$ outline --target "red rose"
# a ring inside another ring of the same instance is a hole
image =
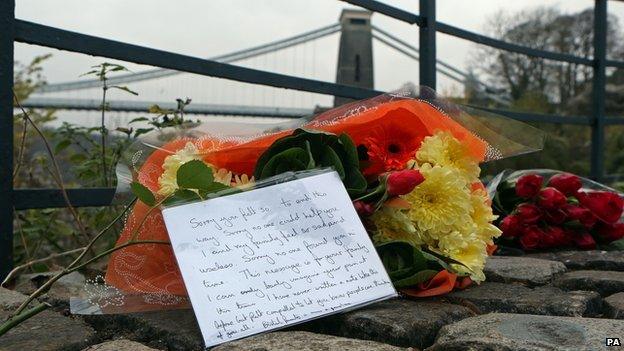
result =
[[[356,211],[360,216],[369,216],[373,214],[374,212],[374,206],[370,204],[366,203],[362,201],[354,201],[353,204]]]
[[[618,223],[610,224],[602,222],[598,222],[595,227],[595,233],[601,242],[608,243],[624,238],[624,223]]]
[[[561,227],[555,226],[551,226],[544,230],[545,235],[544,236],[544,246],[549,247],[561,247],[567,245],[567,237],[564,231]]]
[[[616,193],[604,191],[595,191],[585,192],[581,191],[576,194],[577,198],[582,205],[587,208],[597,217],[607,223],[615,223],[621,218],[624,207],[624,200]]]
[[[414,188],[425,180],[422,174],[417,170],[404,170],[392,172],[388,175],[386,180],[387,192],[389,196],[393,196],[404,195],[410,193]]]
[[[576,193],[582,186],[581,181],[579,177],[573,174],[569,173],[561,173],[551,177],[549,181],[547,186],[552,187],[558,190],[567,196],[570,196]]]
[[[519,197],[526,198],[532,198],[538,194],[543,184],[543,177],[536,174],[528,174],[519,178],[516,183],[515,189],[516,193]]]
[[[517,215],[521,218],[524,223],[531,224],[535,224],[541,218],[542,214],[540,209],[536,205],[528,203],[523,203],[517,206],[516,211]]]
[[[559,209],[553,209],[545,211],[544,217],[547,223],[550,224],[554,224],[558,225],[563,223],[565,222],[567,217],[565,212],[563,210]]]
[[[559,209],[567,203],[567,199],[565,195],[558,190],[554,188],[550,187],[546,187],[539,192],[538,199],[538,204],[542,207],[550,210]]]
[[[525,228],[519,241],[522,247],[526,250],[533,250],[539,248],[543,239],[545,235],[543,231],[539,227],[535,226],[530,226]]]
[[[595,249],[596,245],[596,243],[594,239],[589,233],[585,232],[581,233],[577,233],[576,237],[574,238],[574,242],[578,248],[585,250],[588,250]]]
[[[576,220],[580,222],[584,226],[587,228],[591,228],[595,224],[597,220],[596,216],[589,210],[586,208],[570,204],[564,206],[563,210],[566,214],[569,220]]]
[[[508,215],[500,221],[499,226],[502,232],[502,236],[507,237],[516,237],[522,231],[523,225],[522,220],[519,216],[515,215]]]

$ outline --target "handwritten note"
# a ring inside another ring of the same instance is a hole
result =
[[[163,215],[180,269],[207,347],[258,333],[272,330],[394,296],[396,292],[336,172],[325,173],[245,192],[163,210]]]

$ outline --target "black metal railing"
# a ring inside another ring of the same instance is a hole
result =
[[[15,41],[86,54],[243,82],[358,99],[368,98],[381,93],[377,91],[257,70],[140,46],[73,32],[16,19],[14,15],[15,0],[2,0],[0,4],[0,160],[3,164],[0,168],[0,279],[8,273],[13,263],[13,213],[17,210],[58,207],[64,207],[65,203],[59,189],[13,189],[13,70]],[[593,70],[592,112],[590,116],[564,116],[502,110],[498,109],[492,111],[523,121],[581,125],[590,127],[592,131],[591,144],[591,176],[595,179],[604,179],[604,161],[605,127],[609,125],[624,125],[624,118],[606,118],[605,113],[605,101],[606,67],[624,68],[624,62],[606,59],[607,0],[595,0],[594,13],[594,58],[579,57],[568,54],[535,49],[499,40],[436,21],[435,0],[420,0],[420,14],[413,13],[373,0],[342,0],[349,3],[419,27],[420,59],[419,64],[420,84],[436,89],[436,33],[441,33],[499,49],[545,59],[591,66]],[[115,190],[111,188],[68,189],[69,199],[74,207],[105,206],[111,203]]]

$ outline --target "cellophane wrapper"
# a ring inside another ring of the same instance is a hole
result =
[[[156,193],[164,159],[191,143],[201,153],[202,159],[217,168],[223,168],[237,175],[252,175],[257,158],[276,140],[290,134],[296,127],[349,135],[357,145],[373,134],[387,134],[418,141],[439,131],[449,131],[484,163],[512,156],[541,150],[545,133],[524,123],[471,107],[461,106],[439,97],[432,89],[408,84],[396,91],[365,100],[353,102],[315,115],[277,123],[247,122],[216,122],[188,123],[183,127],[174,127],[153,131],[142,136],[127,149],[117,166],[117,191],[114,200],[120,204],[129,202],[133,198],[129,185],[136,180]],[[113,253],[109,260],[106,276],[98,275],[88,279],[84,289],[70,300],[72,313],[87,314],[124,313],[164,309],[189,308],[190,304],[171,248],[167,245],[141,244],[127,247]],[[117,244],[124,243],[145,215],[145,220],[138,233],[139,240],[168,240],[160,210],[154,211],[146,216],[147,206],[138,201],[124,219],[124,227]]]

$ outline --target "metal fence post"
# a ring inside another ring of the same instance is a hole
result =
[[[12,268],[13,264],[13,139],[13,82],[14,48],[14,12],[15,4],[14,0],[2,0],[0,4],[0,162],[2,166],[0,170],[0,280],[4,278]]]
[[[436,90],[436,18],[435,14],[436,10],[435,0],[419,0],[420,9],[419,10],[420,14],[423,18],[423,23],[419,28],[419,81],[420,85],[424,85]]]
[[[594,15],[594,37],[593,41],[594,49],[593,72],[592,109],[591,108],[593,118],[591,140],[591,177],[597,180],[601,180],[604,176],[604,159],[605,137],[605,114],[606,84],[606,56],[607,34],[607,0],[595,0]]]

